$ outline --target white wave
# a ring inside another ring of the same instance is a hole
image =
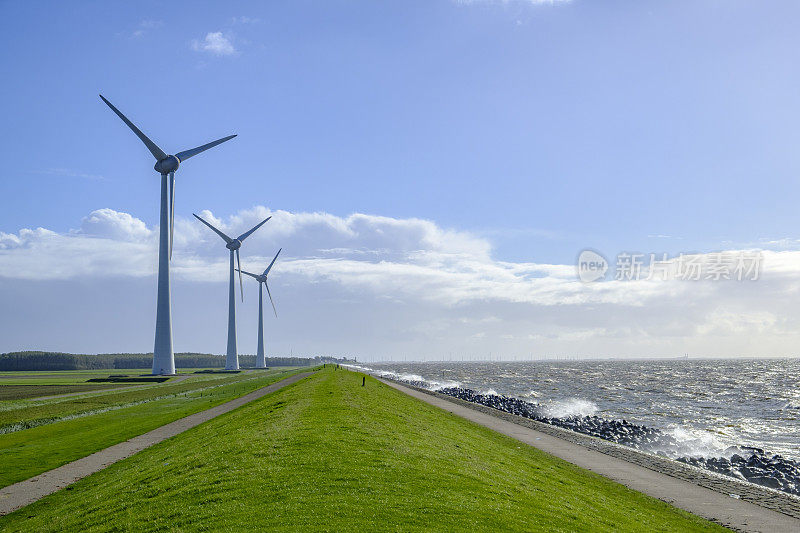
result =
[[[430,390],[436,391],[445,388],[463,388],[463,384],[459,382],[455,381],[447,381],[443,382],[433,381],[429,381],[430,385],[429,386]]]
[[[462,383],[453,380],[441,381],[427,379],[418,374],[408,373],[398,373],[393,371],[381,370],[359,365],[345,364],[343,366],[372,375],[414,384],[433,391],[445,388],[459,388],[464,387]]]
[[[686,456],[693,457],[728,457],[732,456],[730,444],[725,442],[717,436],[706,431],[688,428],[679,426],[675,426],[665,430],[665,433],[673,437],[678,443],[677,447],[670,447],[668,450],[657,447],[651,451],[661,451],[674,458]]]
[[[402,374],[398,374],[398,378],[403,381],[426,382],[427,380],[423,377],[421,375],[408,373],[404,373]]]
[[[480,393],[486,396],[499,396],[498,392],[495,390],[491,388],[487,390]]]
[[[553,401],[543,406],[545,415],[551,418],[565,418],[573,416],[593,416],[598,410],[598,406],[593,402],[587,400],[575,398],[564,400],[559,400]]]
[[[375,370],[371,368],[368,367],[355,364],[344,364],[344,363],[340,365],[343,367],[352,369],[369,373],[375,372]]]
[[[399,374],[395,372],[375,369],[365,366],[350,364],[342,364],[341,366],[369,374],[375,376],[398,380],[412,381],[410,380],[422,381],[423,377],[412,374]]]

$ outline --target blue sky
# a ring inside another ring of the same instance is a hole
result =
[[[380,283],[356,289],[327,270],[296,270],[316,258],[360,263],[350,252],[373,253],[367,261],[420,266],[407,256],[428,248],[430,227],[449,236],[432,248],[441,254],[477,254],[490,264],[573,265],[579,251],[589,246],[611,256],[622,250],[671,253],[758,248],[786,254],[797,250],[800,98],[796,3],[739,1],[533,2],[524,0],[459,2],[443,0],[418,2],[142,2],[0,3],[0,63],[7,74],[0,90],[2,148],[0,231],[21,240],[21,230],[43,228],[58,235],[130,241],[129,230],[146,242],[158,221],[158,179],[146,150],[96,96],[102,92],[170,154],[236,132],[240,137],[185,163],[178,174],[176,214],[192,236],[190,213],[207,210],[233,226],[259,213],[282,210],[295,229],[281,234],[308,245],[295,247],[271,234],[251,252],[256,262],[282,245],[298,279],[286,275],[283,299],[298,295],[275,331],[277,349],[406,352],[494,351],[661,355],[718,346],[697,328],[720,310],[719,288],[708,289],[700,315],[685,317],[680,342],[654,319],[644,345],[633,331],[598,345],[559,336],[611,327],[575,318],[601,302],[574,309],[560,302],[481,296],[476,303],[451,298],[437,304]],[[49,246],[6,245],[0,269],[1,316],[8,330],[0,350],[44,347],[76,351],[145,351],[152,346],[152,303],[132,295],[156,289],[150,272],[77,263],[42,282],[20,273],[27,261],[60,265]],[[77,305],[92,281],[108,285],[143,318],[122,334],[98,295],[83,321],[100,321],[109,338],[78,336],[80,325],[31,303],[30,314],[19,315],[9,302],[23,284],[35,303],[53,291],[45,285],[59,280],[60,297]],[[373,338],[334,338],[342,324],[306,340],[298,338],[310,302],[322,299],[336,305],[356,300],[382,319]],[[209,305],[208,321],[217,320],[215,290],[224,298],[224,276],[204,278],[192,269],[200,257],[186,236],[186,263],[176,263],[175,312],[191,326],[194,309]],[[408,339],[445,315],[461,321],[461,310],[472,319],[508,325],[485,331],[473,324],[456,333],[409,344]],[[364,239],[325,247],[325,231],[300,234],[297,228],[342,227],[354,212],[371,216]],[[745,303],[735,287],[724,293],[756,316],[755,324],[781,322],[788,335],[787,316],[763,318],[781,307],[760,285]],[[176,325],[176,350],[222,351],[224,330],[188,340]],[[508,344],[503,339],[522,335],[564,311],[556,330]],[[381,217],[416,228],[384,242]],[[508,292],[515,295],[552,272],[536,271]],[[54,324],[34,342],[23,340],[34,322]],[[199,283],[209,300],[180,303],[180,292],[195,293]],[[101,209],[116,226],[92,224],[91,214]],[[789,275],[775,294],[789,295],[799,281]],[[602,305],[621,304],[620,321],[638,304],[603,301]],[[209,239],[207,258],[226,260]],[[785,340],[769,349],[785,355],[792,344]],[[470,282],[455,277],[448,281],[470,293]],[[243,316],[239,335],[244,341],[252,325]],[[319,224],[303,216],[314,213],[332,217]],[[557,336],[543,348],[536,336]],[[462,338],[483,333],[472,346]],[[416,218],[433,224],[419,230]]]

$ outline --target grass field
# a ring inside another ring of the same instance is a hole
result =
[[[55,399],[7,401],[0,402],[0,432],[10,426],[26,425],[31,427],[66,417],[116,406],[146,401],[161,396],[186,393],[195,390],[221,384],[238,382],[251,379],[257,374],[244,372],[237,374],[199,374],[190,376],[178,382],[178,378],[159,384],[129,384],[123,387],[112,387],[94,394],[80,395],[79,397]],[[9,385],[0,385],[1,388]]]
[[[722,528],[416,400],[368,378],[363,388],[360,374],[328,369],[153,447],[0,520],[0,531],[204,530],[259,531],[266,529],[318,530],[561,531],[722,531]]]
[[[68,385],[77,385],[86,384],[88,379],[99,377],[107,377],[110,373],[105,371],[104,375],[90,374],[56,375],[52,374],[39,376],[32,375],[27,373],[17,376],[3,376],[0,380],[0,389],[5,387],[14,385],[37,386]]]
[[[71,384],[65,385],[49,384],[43,385],[33,384],[26,384],[14,385],[0,384],[0,401],[9,400],[15,400],[42,397],[47,396],[99,390],[106,390],[123,386],[130,386],[130,384]]]
[[[10,371],[0,371],[0,378],[7,377],[15,377],[21,375],[40,376],[61,376],[80,375],[99,376],[111,374],[123,374],[140,375],[149,373],[147,369],[107,369],[62,370],[55,371],[51,370]],[[188,374],[200,370],[205,370],[205,368],[177,368],[176,374]]]
[[[47,371],[0,371],[0,389],[9,385],[55,385],[86,384],[87,380],[93,378],[103,378],[112,375],[125,375],[133,377],[144,376],[149,376],[148,371],[141,369],[93,369],[95,370]],[[190,375],[202,370],[208,369],[178,369],[177,376]]]
[[[0,468],[0,486],[5,486],[31,477],[153,429],[177,419],[231,400],[289,375],[300,370],[271,370],[225,376],[217,375],[215,379],[197,377],[197,381],[187,381],[169,388],[153,387],[137,393],[138,402],[142,401],[140,392],[147,392],[150,398],[170,393],[169,397],[131,405],[115,403],[120,400],[120,395],[104,396],[85,400],[91,405],[104,407],[98,413],[54,422],[23,430],[0,434],[0,465],[14,465],[14,468]],[[130,401],[130,396],[121,395]]]
[[[93,376],[119,372],[124,373],[132,372],[143,373],[147,371],[143,369],[87,369],[83,370],[37,370],[15,371],[0,371],[0,378],[9,377],[16,377],[22,375],[39,377],[56,376],[60,377],[65,376],[88,375]]]

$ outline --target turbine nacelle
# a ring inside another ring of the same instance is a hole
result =
[[[182,151],[170,156],[159,147],[123,114],[105,98],[101,94],[100,97],[107,105],[131,130],[144,144],[156,160],[154,169],[163,176],[169,176],[169,205],[168,209],[169,229],[169,238],[168,253],[171,260],[174,229],[175,174],[181,162],[237,136],[231,135],[191,149]]]
[[[167,174],[175,172],[178,168],[180,164],[180,160],[174,155],[170,155],[165,158],[157,161],[155,165],[154,164],[154,169],[161,174]]]
[[[239,249],[246,238],[254,232],[271,218],[271,216],[265,219],[251,229],[235,238],[230,237],[197,215],[193,215],[202,223],[208,227],[224,240],[226,244],[226,248],[236,253],[237,269],[233,268],[233,263],[231,263],[231,275],[232,277],[235,270],[239,270],[240,290],[243,299],[242,274],[241,275],[240,264]]]
[[[277,317],[277,313],[275,307],[267,282],[267,278],[281,251],[281,249],[279,249],[275,256],[263,273],[259,275],[250,272],[244,271],[239,268],[235,269],[241,274],[245,274],[253,278],[259,282],[259,289],[261,292],[261,284],[263,283],[266,289],[276,317]],[[259,304],[259,316],[261,317],[262,313],[261,308],[261,297],[260,295]],[[261,328],[259,331],[259,346],[263,345],[261,338]]]

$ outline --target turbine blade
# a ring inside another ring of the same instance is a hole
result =
[[[277,319],[277,311],[276,311],[274,303],[269,290],[268,284],[265,282],[264,284],[267,290],[269,298],[273,308],[274,313]]]
[[[241,297],[242,303],[243,301],[243,290],[242,273],[240,267],[240,257],[239,250],[237,247],[236,251],[237,267],[239,268],[235,269],[239,271]]]
[[[243,274],[250,276],[256,279],[258,278],[258,276],[249,272],[238,269],[234,269],[236,270]]]
[[[182,162],[186,160],[191,157],[218,145],[231,139],[238,135],[231,135],[226,137],[225,137],[206,144],[192,149],[183,151],[174,155]]]
[[[174,172],[170,172],[170,229],[169,252],[169,257],[171,261],[172,255],[173,244],[174,228],[174,213],[175,191],[175,179]]]
[[[194,216],[220,236],[224,241],[225,239],[226,244],[232,242],[233,240],[225,234],[200,217],[193,213]]]
[[[266,269],[262,275],[267,276],[275,262],[282,249],[282,247],[276,254],[272,261]]]
[[[238,237],[238,240],[242,242],[250,235],[265,223],[272,218],[271,217],[271,216],[265,219],[254,227],[248,231],[244,233]]]
[[[140,130],[129,120],[113,105],[101,95],[98,96],[112,109],[140,139],[157,160],[161,160],[166,158],[167,154],[162,150]]]

